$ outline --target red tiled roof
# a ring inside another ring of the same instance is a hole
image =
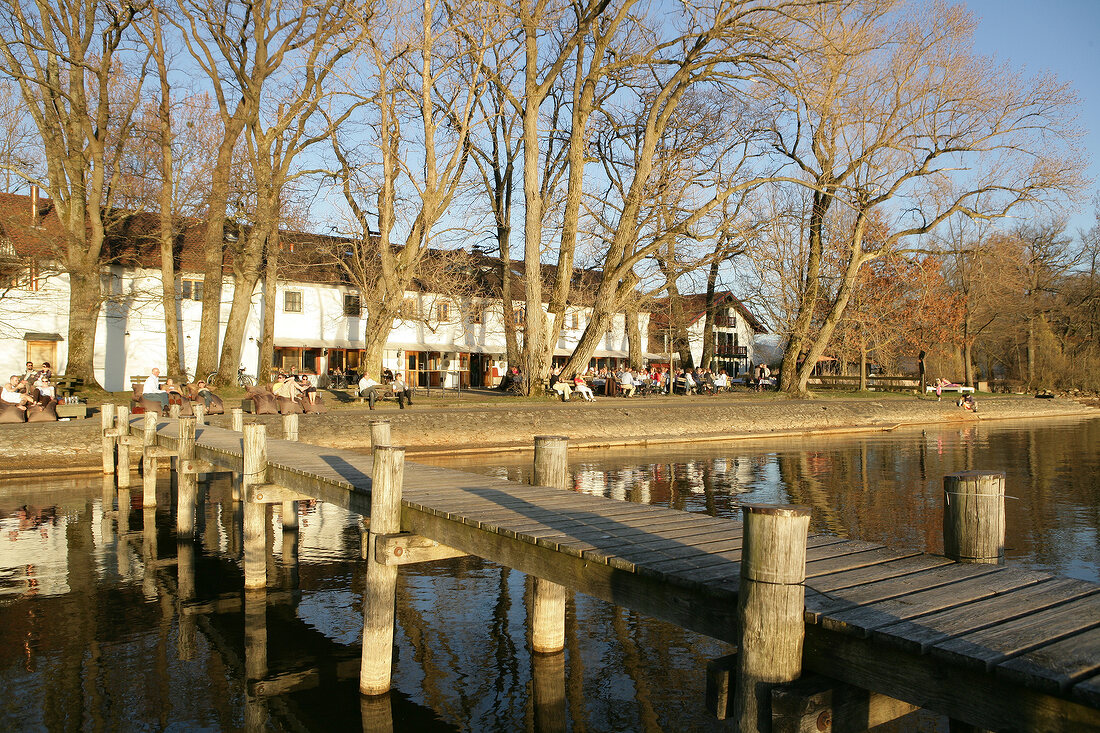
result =
[[[31,221],[31,198],[25,195],[0,193],[0,244],[9,240],[18,258],[59,259],[66,234],[49,199],[40,199],[37,227]],[[157,214],[147,212],[118,212],[107,224],[102,262],[159,270],[160,256]],[[283,246],[280,261],[281,278],[295,281],[350,284],[335,264],[325,262],[321,250],[344,240],[339,237],[301,232],[282,231],[279,238]],[[499,297],[501,277],[497,258],[459,250],[430,250],[424,262],[438,264],[439,268],[430,268],[410,286],[426,292],[434,287],[428,272],[448,270],[457,278],[465,278],[464,289],[467,294],[479,297]],[[204,222],[196,219],[183,219],[178,221],[174,250],[177,272],[199,273],[204,270],[203,244]],[[576,269],[571,290],[570,305],[589,305],[602,276],[601,271]],[[524,300],[525,266],[523,260],[512,260],[512,300]],[[541,267],[544,295],[548,298],[557,269],[555,265],[546,264]],[[232,262],[232,248],[226,247],[223,271],[229,274]],[[240,236],[248,236],[246,227]]]
[[[714,305],[716,308],[728,303],[735,307],[755,333],[767,333],[767,329],[738,298],[728,291],[715,293]],[[680,296],[683,310],[686,320],[685,326],[689,326],[706,316],[706,293],[696,293]],[[651,300],[651,310],[650,327],[658,330],[667,328],[669,320],[668,313],[668,297]]]

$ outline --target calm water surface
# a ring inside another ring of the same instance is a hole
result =
[[[379,709],[359,704],[357,677],[363,575],[358,518],[329,505],[304,506],[299,537],[281,533],[275,509],[267,593],[246,596],[241,592],[239,510],[229,500],[226,482],[213,483],[200,522],[199,543],[176,546],[171,514],[140,509],[140,489],[117,497],[112,487],[84,479],[29,485],[0,484],[0,690],[0,730],[373,730]],[[942,474],[969,469],[1001,469],[1008,473],[1008,563],[1100,582],[1100,419],[1023,424],[996,424],[842,437],[575,454],[572,464],[576,491],[737,518],[741,502],[794,502],[813,508],[813,531],[939,552]],[[399,576],[392,716],[394,730],[481,730],[668,731],[726,729],[706,716],[703,706],[705,660],[728,653],[726,645],[577,594],[568,605],[566,653],[555,660],[532,659],[525,634],[531,582],[522,574],[472,557],[403,568]],[[452,467],[520,480],[528,478],[530,455],[448,463]],[[565,711],[535,706],[536,692],[564,679]],[[938,717],[919,713],[894,726],[895,730],[945,730]],[[161,480],[161,506],[170,505],[168,481]]]

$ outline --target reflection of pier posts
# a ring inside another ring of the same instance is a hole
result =
[[[195,515],[197,499],[197,474],[194,460],[196,432],[196,420],[192,418],[182,418],[177,421],[178,425],[177,490],[177,503],[176,526],[177,537],[190,539],[194,537],[195,529]]]
[[[195,596],[195,544],[191,538],[177,540],[177,578],[178,658],[182,661],[194,660],[195,652],[196,622],[194,614],[186,612],[185,607]]]
[[[243,505],[244,585],[246,589],[264,588],[266,584],[266,535],[267,531],[266,522],[267,511],[265,504],[247,500]],[[243,451],[244,455],[242,480],[245,487],[266,483],[267,465],[266,438],[266,429],[264,425],[252,424],[244,426]]]
[[[740,584],[738,594],[738,652],[734,696],[734,719],[740,731],[771,731],[771,690],[776,684],[797,679],[801,672],[805,623],[803,615],[806,544],[810,513],[807,507],[743,505],[744,521]]]
[[[391,698],[389,694],[360,697],[362,733],[392,733],[393,727]]]
[[[144,507],[143,514],[142,545],[143,575],[143,594],[147,600],[155,599],[157,595],[155,574],[158,557],[158,551],[156,517],[156,507]]]
[[[566,589],[561,585],[536,577],[534,584],[534,595],[531,621],[532,647],[535,652],[544,653],[560,652],[564,647]],[[560,436],[535,436],[533,484],[567,489],[569,484],[567,449],[568,438]]]
[[[246,589],[244,595],[244,649],[246,682],[245,727],[246,731],[260,731],[266,729],[267,719],[267,706],[262,695],[247,691],[250,683],[264,679],[268,674],[266,617],[267,611],[267,594],[265,588]],[[258,505],[261,510],[263,505]]]
[[[375,547],[378,535],[400,533],[401,493],[404,470],[404,447],[375,445],[373,449],[373,472],[371,492],[370,527],[368,538],[366,584],[363,607],[364,623],[360,677],[360,692],[365,695],[381,695],[389,691],[391,683],[396,587],[398,566],[381,564],[376,558]]]
[[[564,732],[567,728],[566,719],[565,672],[565,655],[564,651],[552,654],[535,654],[531,655],[532,667],[532,679],[534,718],[534,730],[538,733],[553,733]]]

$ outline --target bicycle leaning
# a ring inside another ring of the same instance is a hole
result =
[[[236,381],[237,386],[243,388],[254,386],[255,382],[251,376],[245,373],[245,367],[243,366],[238,369]],[[206,382],[213,385],[218,374],[217,370],[208,375]]]

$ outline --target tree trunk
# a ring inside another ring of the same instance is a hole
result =
[[[264,306],[263,317],[262,336],[257,374],[257,383],[262,383],[269,380],[273,371],[274,353],[274,338],[275,318],[278,307],[277,293],[279,237],[277,227],[267,241],[263,301]]]
[[[703,334],[703,343],[700,366],[707,368],[712,368],[716,349],[714,332],[716,319],[715,304],[716,296],[715,291],[719,265],[719,261],[716,257],[711,263],[708,272],[705,307],[706,311]]]
[[[243,249],[234,259],[234,289],[229,317],[225,329],[220,358],[217,380],[219,385],[228,385],[232,383],[241,360],[244,334],[248,323],[255,287],[259,280],[263,248],[267,237],[261,226],[257,224],[249,233],[249,241]],[[270,219],[259,215],[257,219],[270,221]],[[264,375],[257,375],[258,382],[264,379]]]
[[[226,132],[218,151],[214,168],[211,175],[210,191],[206,201],[206,219],[203,244],[204,258],[203,299],[196,369],[196,374],[202,377],[219,369],[218,354],[223,277],[225,238],[225,218],[229,193],[233,151],[243,126],[230,119],[226,125]],[[237,236],[241,236],[240,232],[234,232]]]
[[[1036,360],[1037,345],[1036,324],[1037,316],[1032,316],[1028,318],[1027,329],[1027,379],[1029,387],[1033,389],[1038,386],[1038,378],[1036,372]]]
[[[861,329],[859,348],[860,355],[859,370],[860,379],[859,382],[859,390],[862,392],[868,390],[867,377],[867,370],[868,372],[866,341]]]
[[[166,363],[167,373],[178,379],[180,384],[187,383],[180,353],[180,338],[179,319],[177,309],[176,281],[174,262],[174,238],[172,228],[171,213],[162,208],[160,216],[160,231],[162,306],[164,312]]]
[[[963,320],[963,341],[961,349],[961,355],[963,363],[964,377],[964,384],[967,386],[975,387],[975,379],[972,350],[971,327],[971,318],[968,308]]]
[[[83,379],[86,386],[98,386],[94,373],[94,349],[98,318],[101,302],[100,279],[98,266],[83,270],[69,269],[70,286],[69,307],[68,356],[64,376]]]
[[[512,290],[512,265],[510,251],[510,225],[498,225],[497,232],[501,286],[502,312],[502,321],[505,335],[506,355],[509,368],[520,366],[521,360],[520,348],[518,342]]]
[[[804,380],[802,375],[810,361],[809,355],[800,368],[798,360],[810,331],[820,290],[820,278],[823,254],[823,233],[826,215],[832,202],[832,187],[827,187],[823,190],[814,191],[809,228],[809,250],[806,268],[806,282],[803,288],[796,317],[781,364],[780,388],[784,393],[802,395],[808,394],[805,384],[808,380],[808,372]],[[814,367],[810,362],[809,369]],[[818,184],[822,182],[819,176]]]
[[[629,364],[631,369],[636,370],[643,368],[643,346],[645,338],[640,329],[640,320],[637,304],[632,304],[625,309],[625,321],[628,344]]]
[[[379,299],[375,309],[368,311],[365,327],[365,336],[364,359],[362,369],[363,373],[377,380],[381,380],[383,358],[386,343],[392,328],[397,309],[393,306],[394,296]],[[415,389],[416,385],[410,383],[410,387]]]
[[[154,54],[156,58],[160,88],[160,97],[158,102],[159,148],[158,168],[161,178],[158,195],[158,217],[161,260],[162,304],[165,326],[166,372],[177,378],[180,384],[185,384],[187,380],[180,349],[180,327],[177,306],[174,249],[175,236],[173,202],[174,164],[170,100],[170,90],[167,65],[163,52],[160,20],[154,8],[153,19]]]

